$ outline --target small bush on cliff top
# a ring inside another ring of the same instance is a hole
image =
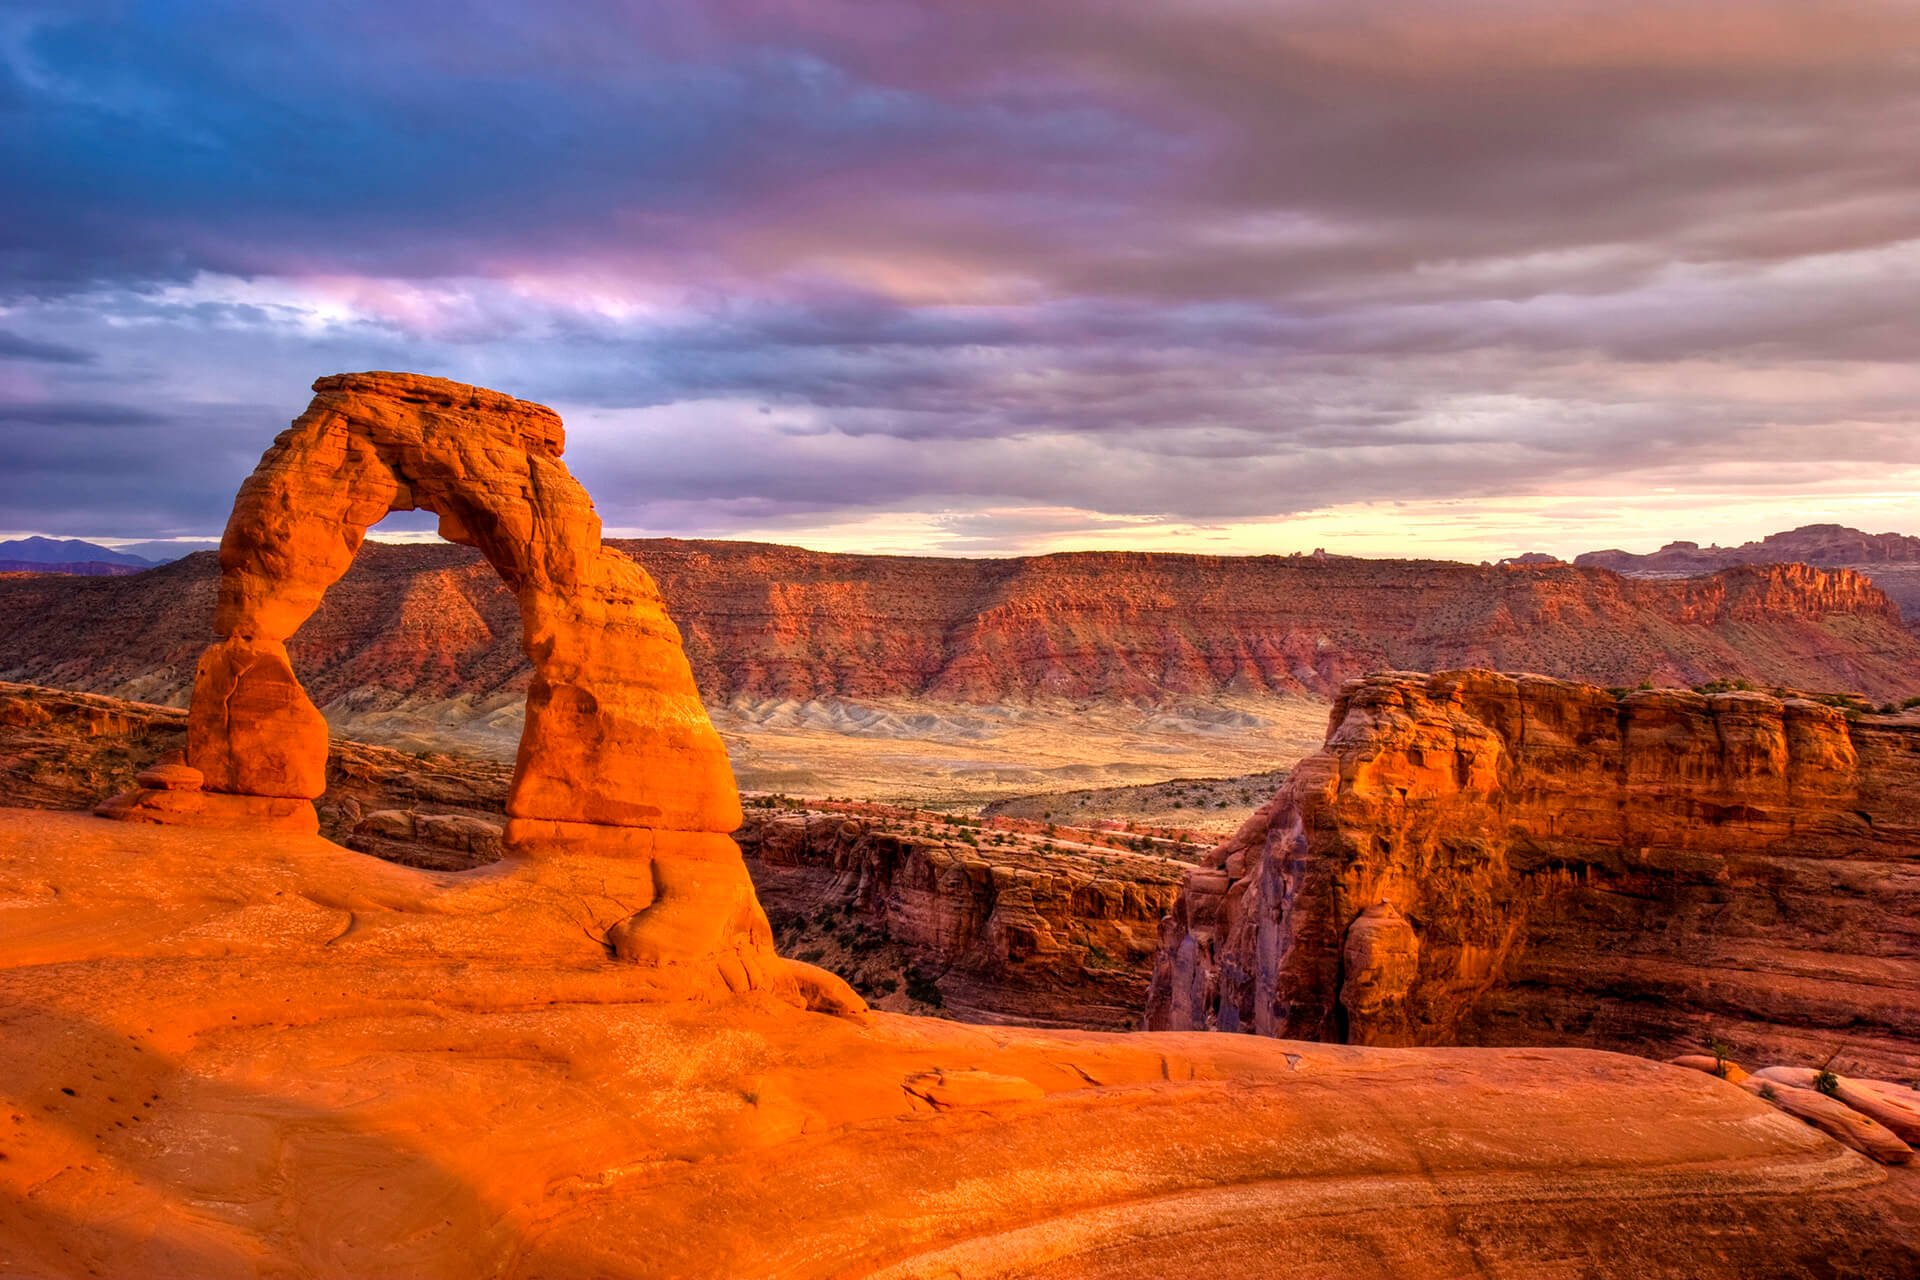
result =
[[[934,979],[925,974],[916,966],[910,966],[904,974],[906,993],[910,999],[937,1008],[944,1007],[944,998]]]
[[[1839,1084],[1838,1076],[1831,1068],[1840,1051],[1837,1047],[1820,1066],[1814,1077],[1813,1086],[1816,1091],[1827,1096],[1837,1096]]]

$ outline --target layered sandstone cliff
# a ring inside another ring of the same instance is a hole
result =
[[[1351,685],[1336,703],[1325,751],[1301,763],[1278,795],[1190,876],[1164,928],[1145,1021],[1150,1028],[1211,1028],[1370,1044],[1584,1044],[1671,1055],[1717,1038],[1762,1061],[1820,1061],[1835,1049],[1860,1070],[1920,1071],[1920,725],[1909,718],[1851,718],[1831,706],[1748,693],[1612,692],[1550,679],[1469,671],[1437,675],[1383,674]]]
[[[751,813],[738,837],[759,894],[786,948],[803,956],[837,932],[853,943],[889,947],[889,967],[937,991],[940,1006],[964,1020],[1120,1029],[1133,1025],[1144,1000],[1159,922],[1171,906],[1187,865],[1166,856],[1078,844],[1069,836],[1039,839],[965,827],[882,821],[833,813]]]
[[[762,544],[657,540],[613,543],[647,567],[679,625],[697,682],[709,703],[891,698],[967,703],[1079,700],[1166,701],[1228,694],[1332,696],[1345,681],[1378,669],[1476,666],[1536,670],[1604,685],[1696,684],[1727,677],[1815,690],[1860,690],[1877,701],[1920,693],[1920,637],[1904,629],[1888,599],[1857,573],[1748,565],[1694,580],[1648,581],[1562,565],[1493,568],[1441,562],[1093,553],[996,560],[831,555]],[[459,547],[368,544],[287,647],[304,686],[331,718],[364,733],[381,716],[429,707],[476,723],[517,714],[531,671],[519,648],[519,608],[480,555]],[[162,702],[184,701],[214,597],[215,560],[203,554],[127,579],[0,578],[0,676]]]

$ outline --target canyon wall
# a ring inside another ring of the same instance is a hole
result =
[[[824,961],[885,1007],[885,992],[849,969],[866,948],[885,949],[884,968],[911,976],[908,994],[969,1021],[1122,1029],[1135,1024],[1145,996],[1160,921],[1171,906],[1187,865],[1166,857],[988,832],[889,823],[830,813],[750,813],[737,838],[784,950],[804,957],[839,938],[842,964]]]
[[[1383,673],[1349,685],[1337,701],[1325,750],[1298,765],[1280,793],[1190,875],[1163,929],[1145,1020],[1150,1029],[1220,1028],[1286,1037],[1387,1045],[1577,1044],[1669,1056],[1718,1039],[1757,1061],[1821,1061],[1835,1050],[1855,1069],[1920,1072],[1920,719],[1848,716],[1824,704],[1735,692],[1708,696],[1667,690],[1615,693],[1541,677],[1466,671],[1434,675]]]
[[[709,703],[901,697],[985,705],[1050,699],[1164,701],[1224,694],[1332,696],[1346,681],[1374,670],[1470,667],[1535,670],[1603,685],[1696,685],[1724,677],[1819,691],[1859,690],[1877,701],[1920,693],[1920,638],[1902,626],[1890,601],[1860,574],[1793,565],[1743,566],[1684,580],[1639,580],[1567,565],[1495,567],[1329,557],[1224,557],[1098,552],[997,560],[832,555],[767,544],[657,540],[612,542],[647,567],[680,626],[699,687]],[[517,715],[531,672],[520,651],[516,602],[478,553],[454,546],[368,544],[287,647],[304,686],[333,721],[363,727],[385,712],[433,705],[472,722]],[[215,597],[216,559],[199,555],[129,578],[0,577],[0,676],[166,703],[184,701]]]

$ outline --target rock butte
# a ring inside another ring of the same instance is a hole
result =
[[[1389,672],[1353,684],[1336,703],[1326,748],[1297,767],[1276,797],[1190,875],[1164,930],[1145,1023],[1155,1029],[1215,1028],[1367,1044],[1585,1044],[1666,1056],[1720,1038],[1749,1060],[1819,1063],[1837,1048],[1853,1070],[1920,1073],[1920,722],[1847,715],[1825,704],[1740,692],[1637,691],[1624,695],[1556,680],[1470,671],[1425,675]]]
[[[245,801],[183,814],[191,821],[107,823],[72,814],[0,811],[0,1115],[0,1271],[33,1275],[782,1276],[1270,1276],[1277,1262],[1308,1276],[1910,1274],[1920,1262],[1920,1198],[1910,1177],[1885,1171],[1724,1081],[1684,1068],[1591,1051],[1354,1048],[1230,1036],[1012,1032],[859,1011],[809,1012],[779,983],[680,981],[622,962],[614,930],[640,919],[661,856],[720,833],[577,823],[596,835],[516,842],[502,862],[457,875],[389,865],[299,831],[224,823]],[[267,652],[257,705],[294,723],[301,705],[261,626],[222,634],[206,687],[244,687],[255,679],[232,638]],[[228,792],[150,789],[119,808],[134,815],[157,794],[306,800],[239,789],[256,778],[300,778],[301,758],[262,776],[220,754],[249,731],[227,718],[194,763]],[[378,383],[503,413],[490,393],[383,375]],[[722,894],[675,935],[734,927]],[[712,952],[693,944],[678,954],[690,976],[710,968]],[[608,631],[655,645],[665,633],[608,625]]]

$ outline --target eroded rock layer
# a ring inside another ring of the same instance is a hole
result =
[[[1849,717],[1830,705],[1747,693],[1612,692],[1550,679],[1468,672],[1371,676],[1342,692],[1324,752],[1299,764],[1279,794],[1190,876],[1164,928],[1145,1022],[1150,1028],[1211,1028],[1370,1044],[1585,1044],[1672,1055],[1717,1038],[1762,1061],[1821,1061],[1836,1048],[1857,1070],[1920,1071],[1920,723],[1911,718]]]
[[[1135,1024],[1144,998],[1159,922],[1170,907],[1186,865],[1167,857],[1074,845],[1069,839],[1038,841],[992,836],[977,843],[833,813],[764,815],[751,812],[739,838],[762,901],[776,925],[789,924],[799,946],[829,941],[804,928],[810,921],[847,935],[853,946],[889,944],[903,953],[893,967],[937,989],[942,1008],[965,1020],[1121,1029]]]
[[[1819,691],[1860,690],[1877,701],[1920,694],[1920,638],[1905,628],[1885,596],[1856,572],[1748,565],[1688,581],[1644,581],[1567,565],[1503,568],[1436,562],[1093,553],[995,560],[833,555],[765,544],[653,540],[612,542],[650,572],[682,629],[699,687],[712,702],[903,698],[949,703],[1015,703],[1053,698],[1170,701],[1220,695],[1332,697],[1346,681],[1380,669],[1496,668],[1534,670],[1602,685],[1693,685],[1727,677]],[[369,545],[287,647],[304,685],[335,721],[430,708],[453,719],[484,720],[522,697],[532,674],[520,647],[516,599],[479,554],[460,547]],[[202,554],[129,579],[0,578],[0,676],[162,702],[184,700],[215,593],[214,558]]]
[[[411,374],[365,373],[319,378],[309,409],[278,437],[241,489],[222,541],[214,643],[199,659],[189,726],[189,760],[215,792],[311,800],[324,792],[327,725],[295,676],[285,646],[358,553],[367,529],[393,511],[425,508],[438,514],[443,538],[478,549],[517,600],[521,648],[534,668],[508,812],[520,819],[724,833],[738,826],[740,811],[724,749],[706,716],[673,623],[650,577],[628,558],[604,549],[591,500],[560,460],[565,436],[553,411],[491,391]]]

